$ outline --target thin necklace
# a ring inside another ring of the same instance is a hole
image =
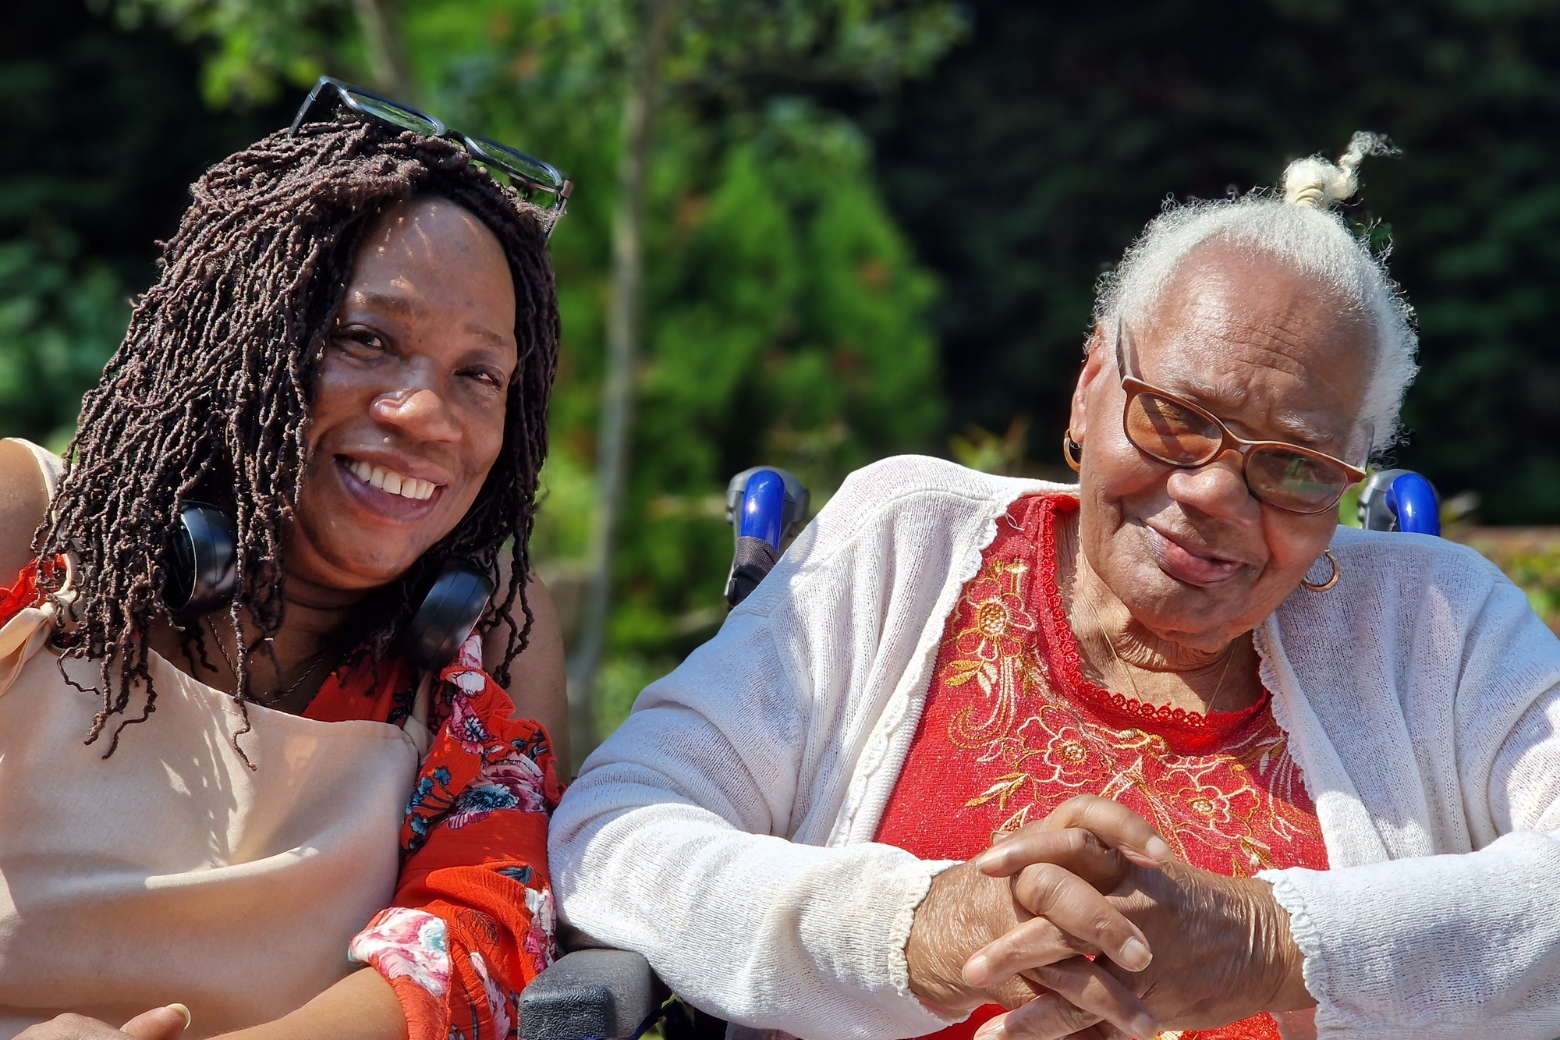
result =
[[[1102,637],[1104,638],[1111,653],[1129,682],[1135,699],[1141,703],[1145,703],[1137,688],[1132,674],[1116,648],[1100,615],[1090,599],[1084,596],[1084,602],[1096,622]]]
[[[279,693],[275,691],[258,699],[275,704],[285,699],[297,690],[326,656],[327,650],[323,649],[307,661],[304,669],[287,688]],[[238,667],[228,653],[211,617],[207,615],[207,623],[221,656],[228,664],[236,682],[238,681]]]
[[[1090,599],[1085,596],[1084,600],[1111,652],[1119,667],[1128,680],[1133,692],[1134,698],[1140,703],[1146,703],[1139,692],[1131,671],[1115,646],[1100,615]],[[1203,714],[1208,717],[1212,715],[1233,659],[1236,643],[1232,641],[1224,656],[1225,662],[1219,680]]]
[[[1217,702],[1233,658],[1236,644],[1233,640],[1225,655],[1225,664],[1218,682],[1204,712],[1205,716],[1211,716],[1214,712],[1214,706]]]

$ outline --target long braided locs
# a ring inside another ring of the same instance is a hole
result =
[[[99,661],[101,704],[86,740],[90,745],[119,714],[105,757],[113,752],[124,726],[148,720],[156,705],[145,634],[159,618],[172,623],[206,656],[198,626],[182,626],[162,602],[166,539],[184,502],[197,497],[230,507],[236,526],[240,595],[231,613],[246,609],[261,638],[240,642],[235,697],[241,708],[250,700],[248,662],[281,627],[284,612],[282,546],[306,470],[312,384],[363,233],[384,208],[416,196],[440,195],[472,212],[495,234],[508,260],[514,284],[519,365],[508,392],[504,446],[475,501],[458,525],[370,607],[357,635],[376,663],[389,653],[413,613],[414,597],[450,558],[477,565],[503,593],[479,622],[484,633],[505,626],[508,650],[493,677],[508,686],[511,665],[527,644],[533,615],[524,594],[539,472],[546,455],[548,400],[557,364],[559,319],[542,215],[447,141],[340,120],[306,125],[293,138],[280,131],[217,164],[191,187],[193,200],[162,256],[160,279],[136,304],[124,341],[83,403],[78,432],[65,454],[65,471],[48,518],[34,540],[39,560],[69,557],[71,598],[62,597],[66,571],[41,566],[41,588],[62,606],[61,628],[69,622],[66,656]],[[138,715],[127,714],[137,688],[145,690]],[[510,567],[501,567],[500,551],[511,546]]]

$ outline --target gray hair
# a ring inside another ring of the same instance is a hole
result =
[[[1356,133],[1337,165],[1315,156],[1295,161],[1283,173],[1283,198],[1256,192],[1237,199],[1169,204],[1132,243],[1117,269],[1101,277],[1096,296],[1095,321],[1113,327],[1121,320],[1139,321],[1149,314],[1183,261],[1198,245],[1215,240],[1234,242],[1268,254],[1335,291],[1365,317],[1374,335],[1375,357],[1359,420],[1373,428],[1370,449],[1375,453],[1391,446],[1400,436],[1398,417],[1404,395],[1417,370],[1413,313],[1380,256],[1373,253],[1366,240],[1353,234],[1331,205],[1354,194],[1359,164],[1366,155],[1392,152],[1385,138],[1369,133]]]

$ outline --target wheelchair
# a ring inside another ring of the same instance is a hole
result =
[[[642,955],[628,950],[575,949],[560,957],[525,989],[520,996],[520,1040],[633,1040],[658,1023],[667,1040],[723,1040],[728,1024],[676,1000]],[[807,515],[808,492],[793,475],[773,468],[754,468],[738,474],[727,487],[726,514],[737,539],[725,596],[734,608],[774,567],[784,541],[799,530]],[[1439,504],[1435,489],[1424,477],[1411,471],[1396,469],[1371,474],[1360,491],[1358,511],[1360,526],[1366,529],[1440,535]]]

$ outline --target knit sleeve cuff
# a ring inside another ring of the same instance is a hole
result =
[[[927,1029],[906,1035],[917,1036],[936,1031],[965,1020],[970,1011],[954,1011],[924,1002],[914,994],[910,984],[907,955],[907,948],[916,912],[924,901],[934,878],[947,869],[959,865],[959,861],[918,861],[910,872],[911,878],[905,890],[905,898],[893,920],[889,937],[887,975],[892,981],[897,995],[906,1002],[906,1011],[911,1010],[910,1002],[925,1014]]]

